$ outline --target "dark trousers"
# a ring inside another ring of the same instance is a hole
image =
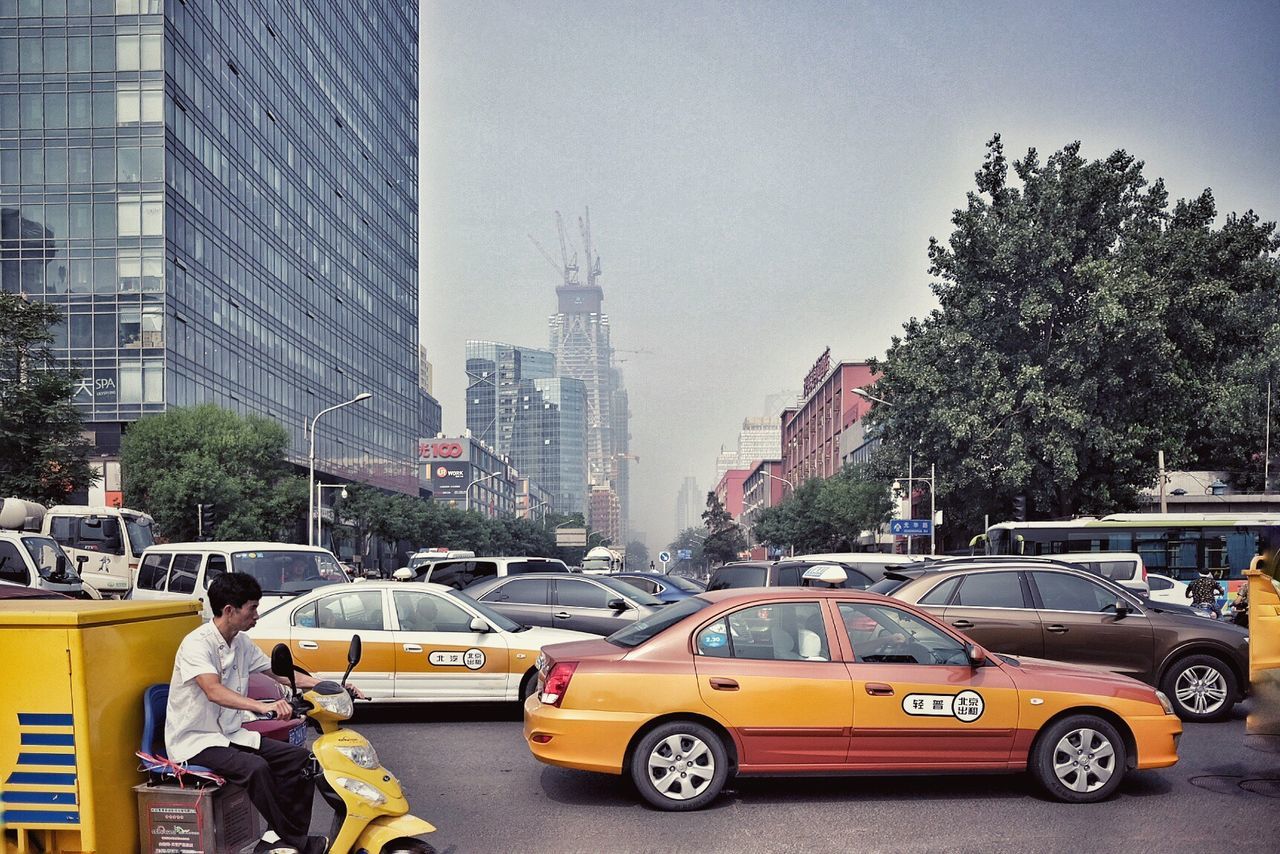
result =
[[[275,831],[284,843],[305,850],[310,822],[315,783],[302,773],[309,760],[309,751],[262,736],[260,748],[256,750],[238,745],[206,748],[191,758],[190,763],[207,766],[229,781],[243,787],[271,830]]]

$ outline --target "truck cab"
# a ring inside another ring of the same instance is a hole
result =
[[[57,542],[76,564],[84,583],[103,597],[124,598],[132,586],[132,578],[144,550],[155,543],[151,517],[143,513],[125,508],[98,506],[58,505],[47,510],[40,530]]]

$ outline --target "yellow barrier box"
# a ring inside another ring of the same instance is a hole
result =
[[[0,603],[0,660],[6,663],[0,686],[0,837],[7,852],[77,852],[109,854],[139,850],[135,786],[145,780],[135,753],[141,742],[144,688],[170,679],[176,651],[183,637],[200,624],[198,602],[173,602],[14,600]]]

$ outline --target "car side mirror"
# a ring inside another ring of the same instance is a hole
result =
[[[492,630],[490,625],[482,618],[478,617],[473,617],[469,625],[470,631],[476,633],[488,633]]]
[[[1129,615],[1132,611],[1130,604],[1127,600],[1122,597],[1117,597],[1115,604],[1115,610],[1117,617],[1121,618]]]
[[[78,569],[82,568],[84,564],[88,562],[89,558],[87,555],[77,555],[76,560],[78,567]]]
[[[608,608],[616,612],[625,611],[628,607],[627,602],[621,598],[610,599],[607,603]]]
[[[971,642],[965,644],[964,649],[970,666],[976,668],[984,666],[987,660],[986,650]]]
[[[274,675],[288,678],[291,689],[296,693],[293,662],[291,652],[287,645],[280,643],[273,647],[271,655],[271,670]]]

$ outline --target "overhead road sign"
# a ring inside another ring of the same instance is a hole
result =
[[[890,533],[895,536],[910,536],[921,535],[928,536],[933,532],[933,522],[929,519],[896,519],[890,521]]]

